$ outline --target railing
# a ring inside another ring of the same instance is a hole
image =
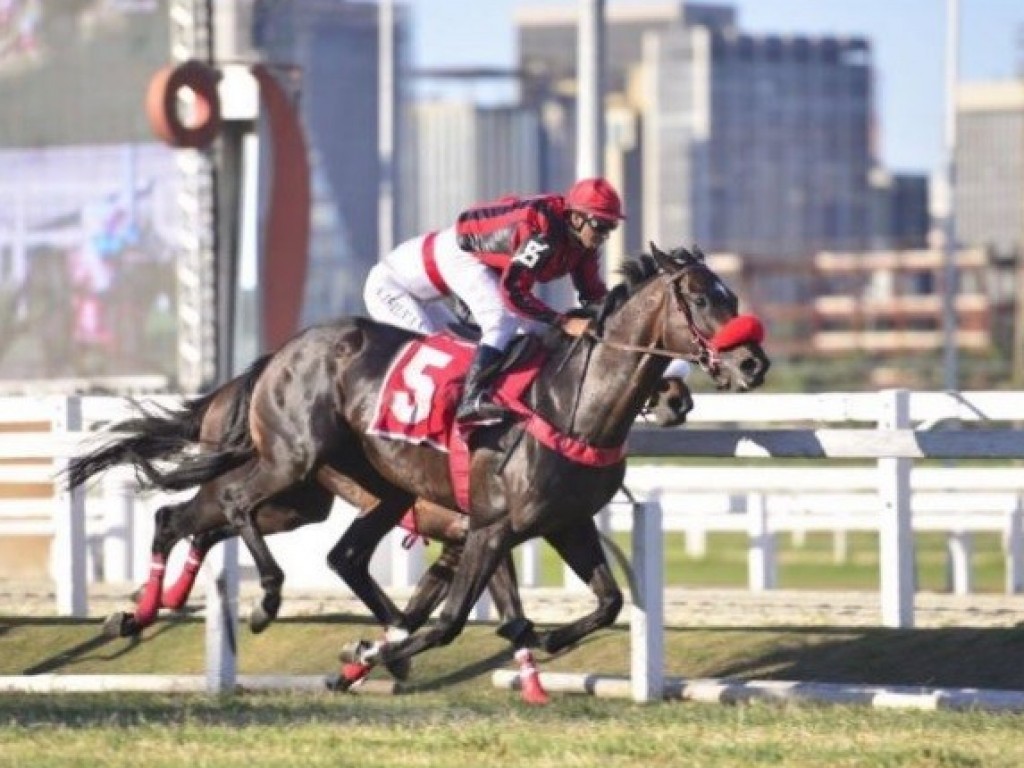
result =
[[[625,485],[640,498],[660,500],[664,511],[664,532],[680,531],[685,535],[687,556],[704,556],[708,532],[731,532],[748,534],[748,588],[753,591],[772,589],[777,583],[777,541],[779,533],[791,533],[796,539],[811,531],[827,532],[833,535],[836,562],[846,562],[848,532],[879,530],[878,469],[873,467],[781,466],[674,467],[668,473],[663,465],[641,465],[630,467]],[[1002,536],[1005,561],[1005,592],[1012,594],[1024,590],[1024,471],[1010,467],[915,467],[910,474],[912,524],[915,531],[934,531],[948,533],[949,576],[953,593],[968,594],[973,590],[971,574],[972,533],[993,532]],[[612,531],[626,531],[631,523],[620,510],[613,513],[608,524]]]
[[[888,626],[913,627],[912,462],[917,459],[998,461],[1005,469],[1024,456],[1024,433],[1007,425],[1024,413],[1024,392],[918,393],[894,390],[878,393],[807,395],[720,394],[699,396],[689,427],[671,430],[636,428],[630,440],[631,456],[653,458],[680,457],[757,458],[850,459],[873,460],[875,464],[862,479],[862,492],[873,494],[880,542],[881,623]],[[0,465],[8,466],[3,477],[12,477],[11,462],[38,461],[59,472],[70,454],[80,451],[92,425],[110,418],[122,404],[110,398],[0,398],[0,423],[7,432],[0,435]],[[662,503],[656,500],[638,505],[645,513],[634,512],[634,568],[639,586],[634,618],[635,664],[644,670],[636,695],[656,690],[660,673]],[[83,492],[68,493],[53,487],[54,547],[59,612],[79,616],[85,613],[87,503]],[[1011,472],[929,466],[938,491],[957,492],[965,500],[1003,491],[997,506],[1022,492]],[[1007,506],[1006,528],[1013,590],[1019,588],[1020,517]],[[951,530],[975,528],[971,511],[951,516]],[[771,510],[761,516],[765,530],[753,532],[766,553]],[[871,513],[871,495],[867,495],[857,519]],[[787,428],[755,429],[753,425],[786,423]],[[852,422],[860,427],[824,428],[820,425]],[[740,477],[752,474],[748,465],[735,470]],[[25,430],[10,432],[10,423],[28,425]],[[716,468],[701,468],[698,472],[708,479]],[[760,493],[771,483],[762,475]]]
[[[70,602],[81,607],[85,588],[80,582],[93,578],[120,581],[141,577],[148,555],[152,510],[167,497],[138,498],[130,474],[110,472],[100,487],[81,499],[84,511],[80,532],[87,540],[71,542],[72,531],[59,530],[52,520],[77,521],[80,512],[53,487],[47,497],[13,498],[3,487],[48,484],[65,454],[81,450],[97,426],[128,414],[123,399],[104,397],[0,398],[0,535],[55,534],[54,579],[67,590],[58,603],[64,613]],[[665,467],[632,462],[625,485],[640,498],[662,501],[665,531],[684,530],[689,554],[699,554],[707,531],[745,531],[749,534],[748,580],[751,590],[770,589],[776,584],[775,543],[779,532],[833,531],[841,554],[844,531],[880,530],[879,466],[837,467],[821,462],[801,467],[736,466]],[[878,430],[735,430],[738,424],[851,422],[878,423],[881,395],[859,393],[819,395],[703,395],[686,429],[636,432],[634,454],[676,455],[681,434],[702,453],[750,452],[758,439],[782,440],[787,434],[801,456],[815,448],[812,436],[824,435],[839,446],[844,456],[859,446],[874,456],[886,445],[905,453],[908,445],[867,443]],[[981,529],[1004,534],[1007,592],[1018,592],[1024,580],[1021,553],[1021,495],[1024,491],[1024,474],[1011,467],[918,467],[913,470],[910,501],[915,529],[949,532],[953,591],[970,592],[970,534]],[[1002,421],[1021,411],[1024,394],[983,392],[952,396],[935,393],[908,393],[910,415],[932,429],[912,432],[915,453],[928,441],[937,446],[949,445],[954,433],[933,429],[953,419]],[[338,583],[317,558],[309,558],[309,535],[321,543],[331,537],[321,529],[270,539],[293,586],[327,588]],[[422,551],[407,552],[392,544],[391,551],[375,559],[377,573],[395,586],[412,586],[423,567]],[[525,586],[538,584],[539,562],[537,545],[524,545],[520,571]],[[990,453],[991,430],[964,433],[972,452]],[[340,535],[352,511],[341,507],[327,524]],[[610,528],[621,530],[629,525],[620,506],[607,520]],[[60,555],[83,555],[84,566]],[[720,428],[706,433],[701,429],[714,422]]]

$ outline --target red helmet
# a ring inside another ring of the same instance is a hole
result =
[[[566,196],[566,204],[569,209],[578,211],[602,219],[613,221],[626,218],[622,210],[622,204],[619,194],[611,184],[604,178],[590,178],[577,181],[569,190]]]

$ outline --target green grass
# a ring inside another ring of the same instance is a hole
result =
[[[182,766],[357,766],[528,766],[532,768],[660,766],[889,766],[1018,766],[1024,757],[1019,738],[1020,719],[969,714],[857,711],[823,708],[725,707],[664,705],[647,707],[598,700],[566,700],[540,711],[467,699],[456,702],[428,695],[399,701],[301,696],[255,696],[224,702],[201,697],[125,696],[120,708],[112,707],[109,698],[81,697],[16,701],[19,722],[5,729],[0,765],[21,766]],[[0,717],[13,708],[0,701]]]
[[[809,533],[802,545],[795,544],[792,536],[781,534],[777,538],[780,588],[876,590],[879,586],[879,549],[877,533],[857,532],[848,535],[847,560],[836,563],[834,556],[832,535],[825,533]],[[745,588],[748,582],[746,538],[743,534],[713,533],[708,535],[706,556],[697,558],[686,555],[684,533],[668,533],[663,537],[665,585],[676,586]],[[999,535],[994,533],[979,533],[974,536],[972,571],[975,592],[998,593],[1005,589],[1005,563]],[[920,533],[915,535],[918,588],[929,591],[949,591],[946,570],[946,537],[940,533]],[[562,585],[562,565],[556,553],[547,544],[542,544],[542,586]],[[628,555],[631,550],[629,534],[614,534],[614,540]],[[617,578],[622,576],[621,570],[616,569]]]
[[[495,689],[489,681],[493,669],[514,667],[506,644],[486,625],[469,627],[454,643],[417,657],[413,677],[398,696],[378,697],[323,693],[243,694],[223,698],[195,695],[0,695],[0,766],[246,766],[474,766],[529,767],[706,766],[1014,766],[1024,765],[1024,715],[876,710],[860,706],[754,704],[726,705],[668,702],[645,705],[557,693],[543,710],[527,708],[513,692]],[[708,677],[1024,690],[1023,627],[900,630],[856,627],[733,627],[669,628],[665,634],[666,675],[690,678]],[[0,674],[204,673],[203,623],[182,617],[163,619],[136,642],[100,638],[98,621],[0,617]],[[345,642],[380,631],[359,619],[338,615],[307,619],[282,619],[258,637],[241,628],[238,664],[242,673],[321,675],[337,670],[337,652]],[[847,562],[834,563],[831,537],[818,533],[798,547],[789,536],[779,536],[780,587],[878,589],[878,546],[875,534],[851,534]],[[682,533],[665,537],[665,582],[675,585],[743,587],[746,583],[746,543],[744,535],[711,534],[706,558],[687,557]],[[629,668],[628,630],[619,627],[597,633],[566,654],[537,658],[541,670],[627,676]],[[945,588],[945,538],[939,534],[918,535],[917,570],[921,589]],[[973,573],[978,591],[1001,591],[1003,561],[996,535],[976,536]],[[548,549],[542,559],[544,584],[561,584],[562,565]],[[617,544],[629,552],[629,536],[616,536]]]
[[[195,695],[0,695],[0,766],[342,766],[709,766],[1017,766],[1024,762],[1023,715],[877,710],[854,706],[751,704],[731,706],[673,702],[644,705],[563,694],[542,710],[527,708],[514,693],[491,687],[490,671],[510,664],[507,647],[488,626],[473,626],[449,646],[417,657],[412,684],[400,696],[384,697],[322,693],[241,695],[221,698]],[[667,673],[687,677],[718,677],[1024,688],[1024,628],[905,630],[835,627],[831,628],[734,628],[670,629],[666,634]],[[98,639],[99,621],[0,618],[0,674],[157,672],[201,674],[203,663],[203,624],[186,618],[162,621],[137,642]],[[335,655],[342,642],[377,631],[363,622],[336,615],[312,620],[284,619],[257,637],[242,629],[239,655],[241,672],[319,674],[336,668]],[[597,633],[568,654],[538,660],[542,670],[626,674],[628,667],[628,631],[618,628]]]

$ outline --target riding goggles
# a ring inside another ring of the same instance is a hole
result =
[[[594,232],[600,235],[606,235],[613,231],[618,227],[617,222],[598,218],[597,217],[589,216],[587,218],[587,222]]]

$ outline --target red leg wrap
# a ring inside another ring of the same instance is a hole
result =
[[[342,677],[348,682],[350,686],[359,682],[368,675],[371,669],[371,665],[355,662],[349,662],[342,665]]]
[[[532,705],[545,705],[549,703],[549,696],[543,687],[532,654],[528,649],[524,648],[518,650],[515,655],[516,660],[520,663],[520,669],[519,676],[522,698],[525,703]]]
[[[155,619],[160,606],[162,587],[165,569],[165,562],[162,556],[154,555],[151,561],[149,577],[144,587],[136,606],[135,620],[139,627],[144,627],[152,624]]]
[[[163,592],[162,603],[163,607],[176,610],[182,608],[187,601],[194,586],[197,575],[201,567],[205,553],[192,546],[189,552],[183,571],[175,583]]]

